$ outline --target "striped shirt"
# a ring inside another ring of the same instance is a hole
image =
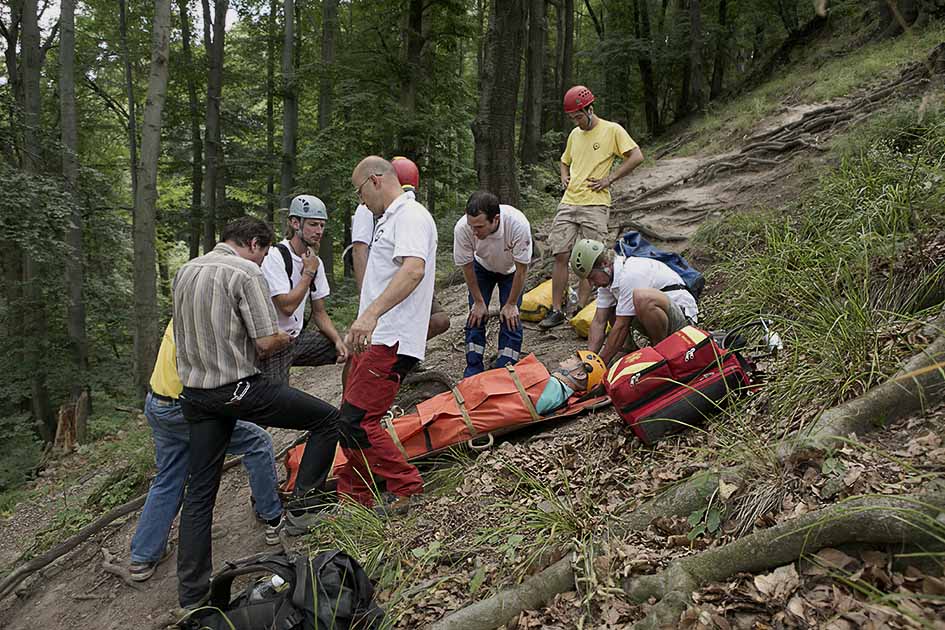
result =
[[[269,289],[259,266],[241,256],[230,246],[220,242],[212,252],[190,261],[180,268],[174,280],[174,338],[177,348],[177,366],[183,386],[200,389],[210,389],[235,382],[257,373],[254,339],[276,334],[278,330],[275,310],[269,296]]]

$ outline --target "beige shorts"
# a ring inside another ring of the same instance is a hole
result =
[[[610,207],[601,205],[581,206],[559,203],[548,239],[552,255],[569,252],[578,238],[588,238],[607,243],[608,239],[608,223]]]

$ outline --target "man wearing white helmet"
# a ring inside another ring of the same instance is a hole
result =
[[[262,270],[269,286],[271,298],[277,314],[279,328],[292,338],[287,347],[271,355],[260,363],[260,369],[269,379],[278,382],[288,382],[290,366],[312,366],[346,362],[348,350],[325,309],[324,302],[330,291],[323,263],[316,253],[325,230],[328,215],[325,205],[318,197],[310,195],[297,195],[291,202],[288,219],[290,236],[270,249],[262,265]],[[311,303],[311,317],[318,331],[304,328],[306,295]]]
[[[597,240],[581,239],[576,242],[570,256],[570,268],[579,278],[587,280],[597,291],[597,309],[590,327],[588,349],[597,353],[607,365],[624,346],[633,324],[655,344],[698,318],[698,307],[694,297],[678,274],[664,262],[642,257],[623,257]],[[609,323],[612,329],[606,331]]]

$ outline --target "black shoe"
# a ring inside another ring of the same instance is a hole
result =
[[[563,312],[559,310],[551,310],[546,315],[538,324],[539,328],[546,330],[556,327],[566,322],[567,319]]]

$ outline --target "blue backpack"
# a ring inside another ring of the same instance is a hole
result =
[[[686,288],[697,301],[705,286],[704,276],[690,265],[681,255],[656,248],[637,231],[627,231],[616,243],[614,248],[617,253],[626,257],[637,257],[653,259],[665,264],[682,277],[685,286],[672,285],[671,287],[664,287],[663,291]]]

